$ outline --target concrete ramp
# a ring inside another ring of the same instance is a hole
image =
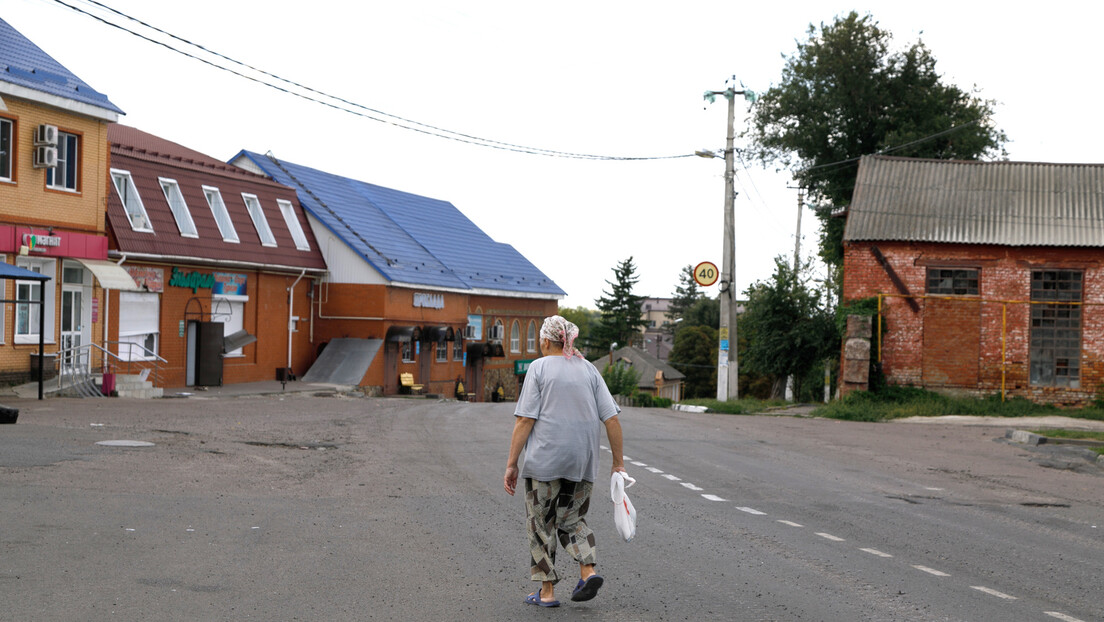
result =
[[[301,382],[334,384],[358,386],[383,343],[382,339],[338,338],[330,341],[306,374],[301,378]]]

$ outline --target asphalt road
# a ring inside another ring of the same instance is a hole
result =
[[[528,579],[523,500],[503,493],[502,477],[512,422],[512,404],[474,404],[432,400],[319,397],[308,394],[213,399],[8,401],[21,409],[19,423],[0,431],[0,620],[544,620],[1083,620],[1104,620],[1104,471],[1076,454],[1026,448],[1003,441],[1007,421],[991,427],[933,423],[862,424],[789,417],[741,417],[629,408],[622,415],[629,471],[639,482],[628,491],[639,513],[637,538],[629,544],[617,540],[604,480],[597,485],[590,520],[599,540],[599,571],[607,580],[596,600],[570,603],[571,578],[560,585],[560,609],[540,609],[522,603],[534,586]],[[154,442],[147,448],[104,447],[103,439]],[[576,571],[563,555],[558,564],[568,578]]]

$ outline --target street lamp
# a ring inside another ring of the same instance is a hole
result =
[[[737,306],[734,272],[735,264],[734,241],[734,124],[736,95],[742,95],[749,101],[754,101],[756,95],[750,90],[736,90],[732,85],[723,91],[707,91],[703,97],[711,104],[719,94],[728,99],[727,135],[724,153],[725,165],[725,180],[722,269],[719,285],[720,297],[719,346],[717,375],[717,400],[738,399],[738,381],[737,334],[736,330]],[[697,155],[704,157],[717,157],[714,152],[698,151]]]

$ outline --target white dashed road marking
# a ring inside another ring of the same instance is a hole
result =
[[[798,523],[786,520],[778,520],[777,522],[793,527],[797,527],[799,528],[804,526]]]
[[[647,464],[638,461],[634,461],[630,463],[632,464],[641,467],[647,467]]]
[[[1080,619],[1057,612],[1052,611],[1050,612],[1043,612],[1047,615],[1066,622],[1085,622]]]
[[[893,557],[891,554],[885,553],[873,548],[861,548],[860,550],[867,553],[881,557],[885,558],[889,558]]]
[[[681,478],[678,478],[678,477],[671,474],[664,474],[663,477],[672,481],[681,481]]]
[[[832,541],[842,542],[844,539],[827,533],[821,532],[816,532],[816,535]]]
[[[950,576],[950,575],[941,571],[930,568],[925,566],[919,565],[913,565],[914,568],[933,575],[935,576],[944,577]]]
[[[650,471],[650,472],[658,474],[662,474],[664,472],[663,471],[655,467],[646,467],[646,470]]]
[[[737,509],[744,512],[754,515],[766,515],[766,513],[759,511],[749,507],[738,507]]]
[[[685,482],[681,484],[681,485],[693,491],[700,491],[704,489],[693,484],[688,482]]]
[[[1016,597],[1003,593],[993,589],[981,586],[971,586],[971,588],[990,595],[995,596],[999,598],[1011,600],[1016,600]]]
[[[708,500],[713,501],[724,501],[726,500],[718,496],[710,494],[702,494],[702,497]]]

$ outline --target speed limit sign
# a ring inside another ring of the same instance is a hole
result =
[[[711,262],[703,262],[694,267],[694,279],[700,286],[707,287],[713,285],[718,281],[720,274],[715,264]]]

